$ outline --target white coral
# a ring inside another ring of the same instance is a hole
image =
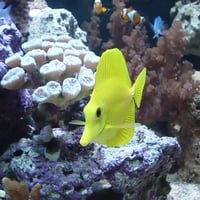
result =
[[[32,39],[22,45],[23,50],[27,53],[23,56],[16,54],[6,59],[6,63],[13,68],[13,71],[9,70],[3,78],[1,84],[5,89],[15,89],[20,88],[29,78],[29,83],[32,84],[38,83],[36,80],[32,81],[31,78],[39,79],[39,83],[46,84],[35,88],[35,85],[30,85],[34,89],[32,96],[34,101],[41,103],[49,102],[63,108],[69,104],[90,94],[91,90],[94,86],[94,72],[99,59],[99,57],[89,50],[87,46],[79,39],[72,39],[68,34],[59,36],[53,35],[46,35],[38,39]]]
[[[25,79],[25,72],[22,68],[18,67],[15,67],[8,71],[1,81],[1,86],[6,89],[18,89],[26,82]]]

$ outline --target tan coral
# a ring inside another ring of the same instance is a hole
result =
[[[2,180],[3,185],[6,187],[7,192],[8,192],[11,199],[22,200],[27,200],[29,197],[29,191],[25,183],[20,183],[16,181],[13,181],[6,177],[5,176]]]
[[[26,200],[30,199],[35,200],[40,200],[40,189],[41,187],[39,183],[34,185],[31,190],[30,193],[27,185],[23,182],[18,182],[14,180],[12,180],[6,177],[5,176],[2,180],[2,182],[5,188],[6,188],[6,192],[7,192],[10,198],[10,199],[15,200]]]

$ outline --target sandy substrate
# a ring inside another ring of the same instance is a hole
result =
[[[172,188],[168,196],[167,200],[200,200],[200,184],[188,183],[180,182],[176,181],[178,182],[171,182],[171,188]]]

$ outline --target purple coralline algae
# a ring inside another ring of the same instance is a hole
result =
[[[20,32],[16,27],[14,23],[13,23],[9,20],[3,19],[5,18],[0,18],[0,81],[2,78],[6,73],[8,69],[4,62],[6,58],[12,55],[17,52],[22,54],[22,51],[20,47],[21,43],[21,38],[22,36]]]
[[[29,117],[28,117],[30,109],[32,106],[32,100],[30,95],[27,90],[21,89],[23,90],[10,91],[0,88],[0,146],[0,155],[8,145],[25,135],[27,131],[28,127],[27,122]],[[4,19],[5,18],[0,18],[0,81],[8,70],[7,66],[4,62],[6,58],[16,53],[23,54],[23,53],[20,47],[21,43],[21,38],[22,36],[20,32],[12,21]]]
[[[5,18],[0,18],[0,56],[0,61],[3,62],[4,62],[6,58],[12,55],[17,52],[20,53],[22,53],[22,51],[20,47],[21,45],[21,38],[22,36],[20,32],[12,21],[4,19]]]
[[[28,91],[23,89],[21,90],[13,91],[3,90],[4,89],[0,90],[0,143],[0,154],[13,142],[21,138],[21,137],[25,137],[27,132],[29,132],[30,128],[32,128],[28,125],[31,124],[31,116],[30,116],[32,105],[33,107],[31,97]]]
[[[177,163],[181,155],[181,149],[179,144],[175,138],[169,137],[159,137],[152,131],[141,125],[136,124],[136,133],[130,143],[125,146],[113,148],[102,146],[95,144],[91,144],[84,148],[78,144],[79,139],[82,132],[82,128],[75,129],[74,131],[70,131],[59,129],[53,129],[54,141],[47,145],[39,145],[33,140],[23,138],[18,142],[12,145],[0,158],[1,178],[6,176],[20,181],[24,181],[30,188],[37,183],[41,184],[41,199],[56,200],[75,200],[84,199],[88,200],[101,199],[130,200],[142,200],[146,199],[157,200],[166,199],[166,196],[170,189],[169,183],[166,180],[166,175],[175,171]],[[55,141],[60,142],[60,157],[55,161],[51,161],[45,157],[45,152],[53,152]]]

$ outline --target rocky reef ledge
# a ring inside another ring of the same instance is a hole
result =
[[[45,144],[39,144],[35,141],[30,139],[21,139],[18,143],[12,144],[8,150],[0,157],[0,178],[6,177],[25,182],[29,188],[39,183],[41,186],[41,199],[54,200],[77,200],[81,199],[90,200],[106,199],[125,200],[143,200],[147,199],[156,200],[165,200],[170,190],[169,184],[166,180],[166,175],[175,171],[177,162],[181,155],[181,149],[179,144],[175,138],[167,137],[159,137],[152,131],[142,125],[136,124],[136,134],[130,143],[125,146],[116,148],[110,148],[94,144],[89,145],[83,149],[78,143],[82,129],[81,127],[72,131],[68,131],[61,129],[53,129],[53,139],[49,142]]]

